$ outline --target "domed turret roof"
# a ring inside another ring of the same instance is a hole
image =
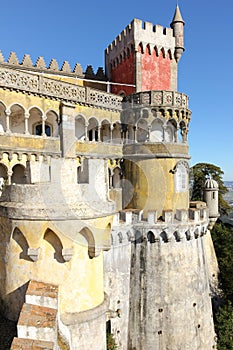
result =
[[[210,178],[206,180],[204,187],[206,189],[216,189],[216,191],[219,187],[217,181],[216,181],[211,178]]]

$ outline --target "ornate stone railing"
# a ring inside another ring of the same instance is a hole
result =
[[[0,67],[0,87],[8,88],[20,91],[42,95],[49,97],[76,103],[80,103],[84,104],[93,105],[96,107],[104,108],[114,110],[121,110],[122,106],[121,105],[122,97],[93,89],[91,88],[79,86],[75,84],[69,83],[46,77],[42,74],[35,74],[22,71],[15,69],[11,69],[3,67]]]
[[[188,96],[182,93],[177,92],[175,91],[153,90],[151,91],[141,92],[131,95],[128,97],[128,101],[134,105],[132,106],[142,105],[146,105],[160,107],[164,107],[168,108],[168,107],[181,109],[180,108],[188,109]]]

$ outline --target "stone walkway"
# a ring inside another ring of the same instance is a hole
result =
[[[8,320],[4,318],[0,315],[0,350],[10,350],[11,344],[13,340],[14,336],[17,336],[17,332],[16,323]]]

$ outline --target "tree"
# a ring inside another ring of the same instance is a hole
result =
[[[215,328],[217,336],[218,341],[217,342],[217,349],[220,350],[233,350],[233,311],[232,304],[229,302],[223,306],[219,308],[219,311],[216,316],[215,324]]]
[[[192,193],[191,200],[195,201],[202,200],[203,200],[203,190],[205,183],[205,182],[208,177],[212,177],[218,183],[219,187],[219,211],[221,215],[227,214],[228,212],[231,208],[228,203],[224,200],[223,195],[228,191],[226,187],[224,184],[222,177],[224,173],[221,168],[215,165],[207,163],[198,163],[191,168],[192,174],[191,172],[192,182]]]
[[[220,287],[224,294],[224,298],[232,302],[233,304],[233,277],[232,279],[233,271],[233,229],[222,223],[216,223],[211,233],[214,245],[219,267],[220,273],[219,277]]]
[[[232,306],[233,298],[233,281],[232,277],[233,269],[233,257],[232,253],[233,249],[233,228],[228,226],[223,223],[216,223],[212,231],[211,232],[215,249],[216,254],[218,261],[220,273],[219,278],[219,285],[223,292],[222,299],[223,304],[215,315],[215,328],[217,335],[217,350],[233,350],[233,310]]]

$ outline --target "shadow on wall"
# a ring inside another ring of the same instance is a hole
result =
[[[19,255],[19,259],[23,259],[28,261],[32,261],[30,257],[28,256],[28,252],[29,246],[27,241],[25,237],[21,231],[17,228],[16,228],[13,233],[13,235],[12,237],[18,245],[19,245],[22,250],[20,254]]]
[[[44,240],[45,240],[51,245],[54,250],[54,259],[56,259],[58,263],[65,263],[65,261],[63,257],[62,252],[63,247],[62,243],[59,238],[52,230],[48,229],[45,233],[44,236]]]
[[[3,302],[2,309],[1,311],[6,318],[12,321],[16,321],[17,322],[23,305],[25,301],[25,297],[29,282],[30,281],[28,281],[10,293],[6,295]]]

